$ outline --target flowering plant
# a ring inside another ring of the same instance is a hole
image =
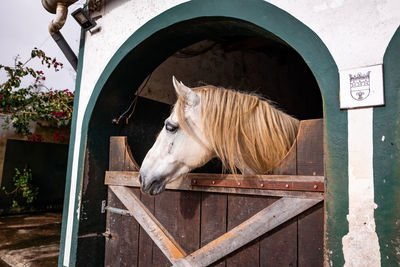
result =
[[[4,70],[7,75],[7,79],[4,83],[0,84],[0,112],[11,114],[6,119],[2,127],[7,128],[10,124],[15,128],[16,132],[24,135],[33,141],[41,141],[41,136],[30,132],[29,122],[34,121],[38,122],[43,121],[48,121],[54,123],[57,127],[70,126],[73,104],[74,94],[67,89],[63,90],[52,90],[44,86],[43,82],[46,78],[42,70],[36,70],[27,66],[28,62],[35,58],[41,60],[41,64],[58,71],[63,67],[63,63],[57,62],[56,58],[50,58],[41,50],[34,48],[31,53],[31,57],[24,63],[20,61],[17,56],[13,67],[0,65],[0,70]],[[27,86],[22,86],[21,82],[22,78],[31,78],[33,81]],[[58,133],[58,140],[60,138]]]

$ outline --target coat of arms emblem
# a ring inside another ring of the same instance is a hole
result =
[[[365,99],[369,96],[370,92],[370,71],[366,72],[368,73],[359,73],[355,75],[349,74],[350,80],[350,93],[353,99],[360,101],[364,100]]]

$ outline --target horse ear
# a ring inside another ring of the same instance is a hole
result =
[[[174,77],[176,76],[172,76],[172,81],[177,94],[183,98],[186,104],[190,106],[194,106],[198,104],[200,99],[199,100],[199,96],[190,88],[186,86],[181,82],[177,82],[179,81]]]

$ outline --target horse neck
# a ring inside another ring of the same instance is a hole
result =
[[[298,127],[298,120],[275,108],[266,102],[262,101],[255,106],[253,111],[249,112],[245,110],[240,110],[242,118],[236,114],[231,114],[227,112],[229,109],[233,110],[238,107],[229,106],[223,101],[218,102],[214,101],[214,107],[207,106],[203,106],[202,111],[207,115],[202,117],[203,123],[203,128],[216,154],[222,161],[225,167],[234,173],[237,167],[243,171],[243,166],[258,173],[267,171],[279,162],[286,154],[290,148],[296,136]],[[212,115],[204,111],[212,108]],[[239,106],[239,108],[245,109],[247,107]],[[211,103],[203,103],[208,105]]]

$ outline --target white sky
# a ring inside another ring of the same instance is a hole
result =
[[[31,50],[35,47],[43,50],[47,56],[56,57],[58,61],[63,63],[64,67],[58,73],[52,69],[48,69],[40,64],[29,64],[29,66],[39,70],[43,70],[46,77],[45,85],[49,88],[58,89],[67,89],[74,90],[76,73],[50,35],[48,31],[48,26],[55,16],[44,9],[40,0],[1,0],[0,17],[0,64],[5,65],[13,65],[15,56],[20,55],[22,63],[29,58]],[[80,0],[69,7],[69,13],[65,24],[61,31],[65,39],[78,57],[78,52],[80,37],[80,28],[78,24],[70,14],[76,9],[83,6],[84,0]],[[4,82],[7,76],[0,70],[0,83]]]

